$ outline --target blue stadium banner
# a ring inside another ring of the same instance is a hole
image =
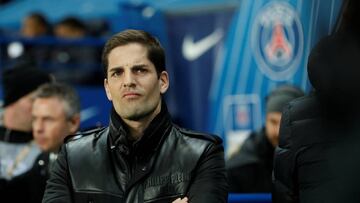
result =
[[[227,154],[232,153],[246,137],[249,132],[261,126],[264,119],[264,103],[266,95],[276,87],[284,83],[296,85],[306,91],[311,90],[306,71],[307,60],[310,50],[321,37],[328,35],[332,32],[341,8],[342,0],[314,0],[310,1],[298,0],[243,0],[232,23],[225,46],[225,56],[219,67],[218,74],[214,75],[211,86],[209,103],[210,119],[208,123],[208,130],[221,135],[226,140]]]
[[[223,54],[225,39],[231,20],[233,16],[234,10],[226,10],[208,11],[201,13],[187,13],[180,15],[169,16],[167,20],[169,32],[169,51],[172,62],[171,70],[174,81],[170,90],[173,91],[176,103],[176,112],[174,115],[177,121],[181,122],[181,126],[202,131],[206,131],[209,114],[208,97],[209,90],[213,76],[215,72],[216,65],[218,65]]]

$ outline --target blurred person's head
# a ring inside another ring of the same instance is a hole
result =
[[[50,26],[48,22],[44,16],[42,14],[38,13],[31,13],[30,15],[26,16],[22,23],[21,34],[23,36],[29,38],[37,37],[47,35],[50,33]]]
[[[74,17],[69,17],[62,20],[58,23],[56,25],[54,29],[55,36],[62,38],[72,39],[84,37],[86,34],[86,27],[83,22],[78,19]]]
[[[66,136],[73,134],[78,130],[80,123],[80,100],[78,95],[74,89],[68,85],[56,83],[52,83],[50,84],[45,84],[39,87],[39,89],[35,92],[32,113],[32,121],[34,138],[41,150],[48,152],[57,152],[63,141]]]
[[[31,123],[32,97],[35,90],[41,85],[45,83],[51,82],[52,78],[50,75],[37,68],[34,67],[29,64],[25,63],[18,63],[15,67],[6,69],[3,72],[2,78],[3,92],[4,101],[3,106],[4,109],[3,114],[3,125],[9,129],[22,131],[27,132],[31,132],[32,128]]]
[[[279,139],[279,134],[280,124],[282,113],[283,108],[291,101],[299,97],[304,96],[304,92],[300,89],[293,86],[288,85],[284,85],[279,87],[274,90],[267,96],[266,105],[266,118],[265,125],[266,135],[271,144],[275,147],[278,145]]]

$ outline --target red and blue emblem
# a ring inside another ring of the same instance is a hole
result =
[[[278,81],[286,80],[292,77],[298,68],[303,52],[303,32],[301,23],[297,13],[291,5],[285,2],[274,1],[264,6],[256,17],[252,29],[251,44],[255,59],[260,70],[268,77],[273,80]]]

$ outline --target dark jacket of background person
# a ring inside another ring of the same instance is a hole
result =
[[[34,163],[33,167],[28,171],[21,175],[17,176],[10,181],[0,180],[3,186],[0,190],[1,202],[8,203],[21,203],[25,202],[30,203],[41,203],[46,184],[46,180],[48,179],[49,175],[48,163],[49,163],[49,153],[41,153],[37,158]]]
[[[18,63],[15,67],[4,70],[2,80],[4,91],[4,105],[5,111],[10,110],[10,114],[4,113],[4,123],[0,128],[0,202],[10,202],[14,203],[21,202],[28,202],[32,203],[40,202],[44,191],[45,183],[43,178],[47,175],[37,170],[47,163],[42,157],[38,157],[40,150],[34,142],[31,130],[31,111],[26,107],[20,105],[16,102],[25,102],[20,99],[27,97],[26,101],[27,105],[32,106],[32,102],[29,94],[34,92],[39,85],[52,81],[50,75],[26,63]],[[25,130],[15,130],[16,123],[19,126],[25,126],[29,125],[29,129]],[[39,176],[34,177],[33,175],[39,172]],[[12,111],[21,112],[15,115]],[[11,123],[14,126],[11,126],[5,123]]]
[[[71,138],[63,147],[54,166],[54,169],[48,182],[43,202],[99,202],[125,202],[129,203],[146,202],[164,202],[168,203],[179,197],[188,196],[189,202],[196,203],[227,202],[227,189],[222,142],[219,138],[187,131],[179,128],[172,123],[165,104],[163,104],[160,112],[153,120],[145,131],[143,137],[134,143],[128,143],[126,136],[130,136],[125,130],[123,122],[113,109],[111,116],[110,127],[76,137]]]
[[[227,165],[227,176],[230,188],[229,192],[238,193],[271,192],[272,183],[271,178],[272,171],[273,167],[273,160],[274,148],[267,138],[265,134],[265,128],[261,129],[250,134],[241,147],[241,149],[230,158]]]
[[[266,98],[266,113],[264,127],[250,134],[238,151],[233,155],[230,158],[227,162],[227,172],[230,188],[230,192],[237,193],[267,193],[271,192],[274,148],[278,145],[279,139],[279,131],[282,112],[283,108],[291,101],[299,97],[304,96],[304,92],[300,89],[291,85],[281,85],[270,92]]]
[[[360,44],[356,36],[351,34],[338,34],[323,40],[313,49],[309,58],[308,69],[309,79],[316,91],[313,95],[294,101],[284,110],[281,125],[279,146],[276,150],[274,164],[274,185],[273,202],[360,202],[360,193],[359,189],[360,179],[359,173],[360,169],[359,147],[360,141],[360,128],[359,124],[360,118],[360,93],[360,60]]]

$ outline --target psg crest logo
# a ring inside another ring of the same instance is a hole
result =
[[[271,79],[278,81],[286,80],[293,76],[297,69],[303,53],[303,33],[302,26],[297,13],[290,4],[284,2],[274,1],[264,6],[260,11],[256,17],[252,29],[251,45],[255,60],[260,70]]]

